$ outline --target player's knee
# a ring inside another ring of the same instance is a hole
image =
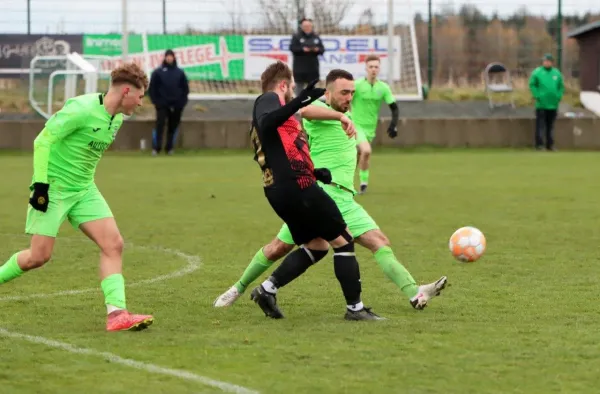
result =
[[[364,144],[362,144],[360,148],[360,155],[364,157],[370,157],[372,150],[370,144],[366,143]]]
[[[368,249],[373,253],[376,253],[380,248],[391,246],[389,240],[385,234],[379,230],[372,230],[365,233],[358,238],[358,243],[362,246]]]
[[[334,250],[334,256],[351,256],[355,255],[355,247],[354,242],[349,242],[344,245],[335,247]]]
[[[274,240],[263,248],[263,252],[266,258],[271,261],[276,261],[288,254],[294,247],[294,245],[290,245],[276,238]]]
[[[52,254],[51,250],[45,249],[32,249],[29,260],[26,263],[25,269],[33,269],[41,267],[47,263],[51,258],[51,254]]]
[[[123,252],[124,248],[124,242],[123,237],[119,234],[110,237],[101,247],[103,253],[109,256],[121,256]]]
[[[354,239],[350,232],[349,232],[347,228],[340,236],[330,243],[334,250],[335,251],[342,247],[344,247],[347,245],[354,245]]]
[[[323,239],[322,238],[319,238],[312,240],[303,246],[311,250],[325,250],[325,251],[329,249],[329,243]]]
[[[381,231],[377,231],[375,235],[375,244],[376,250],[381,249],[379,248],[390,246],[390,242],[386,235],[382,232]]]

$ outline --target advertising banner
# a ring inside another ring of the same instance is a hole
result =
[[[331,69],[341,68],[350,72],[357,78],[365,76],[365,68],[364,61],[369,54],[377,54],[381,59],[381,66],[380,79],[387,80],[388,70],[388,36],[349,36],[321,35],[326,52],[320,57],[320,76],[322,80]],[[277,60],[284,61],[293,67],[293,56],[289,49],[292,36],[274,35],[244,36],[245,58],[244,76],[246,80],[260,80],[261,73],[269,64]],[[399,81],[401,73],[401,42],[400,37],[396,36],[394,41],[394,79]]]
[[[45,55],[64,55],[71,52],[75,52],[82,53],[82,35],[59,35],[49,34],[45,35],[35,34],[31,35],[23,34],[0,34],[0,76],[15,76],[28,73],[30,61],[36,56]]]
[[[162,63],[164,55],[166,49],[172,49],[175,53],[178,64],[186,73],[187,77],[191,80],[242,80],[244,76],[244,41],[243,36],[233,35],[229,36],[207,35],[149,35],[145,37],[141,35],[129,35],[128,44],[128,61],[134,61],[149,70],[153,70]],[[109,70],[120,64],[122,60],[122,39],[120,34],[112,35],[85,35],[83,39],[83,54],[88,55],[100,55],[110,57],[101,63],[104,70]]]

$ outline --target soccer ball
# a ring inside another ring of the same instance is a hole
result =
[[[460,228],[453,233],[449,241],[449,248],[453,256],[460,262],[475,262],[483,255],[486,249],[486,240],[484,235],[478,228],[468,226]]]

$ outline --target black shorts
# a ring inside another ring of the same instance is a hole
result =
[[[296,185],[284,186],[280,184],[276,187],[265,188],[265,194],[270,204],[276,213],[287,225],[296,245],[305,244],[314,239],[321,238],[327,241],[333,241],[345,232],[347,226],[338,207],[331,197],[319,186],[315,184],[303,189]]]

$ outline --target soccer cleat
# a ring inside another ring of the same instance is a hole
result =
[[[427,305],[428,301],[432,298],[440,295],[442,290],[447,286],[447,277],[443,275],[440,279],[433,283],[428,284],[419,286],[417,295],[410,300],[410,303],[415,309],[420,310],[424,309]]]
[[[369,185],[365,184],[361,184],[360,187],[360,188],[359,194],[363,194],[366,193],[367,187]]]
[[[153,322],[153,317],[150,315],[139,315],[131,314],[125,310],[118,310],[110,313],[107,317],[106,331],[139,331],[148,328]]]
[[[279,319],[284,317],[277,305],[276,298],[275,294],[269,293],[260,285],[254,289],[251,293],[251,300],[258,304],[266,316],[276,319]]]
[[[219,307],[225,307],[233,305],[238,298],[242,295],[234,285],[223,294],[222,294],[214,301],[213,306],[218,308]]]
[[[345,320],[353,321],[370,320],[387,320],[371,311],[371,308],[365,307],[358,311],[353,311],[349,309],[346,309]]]

